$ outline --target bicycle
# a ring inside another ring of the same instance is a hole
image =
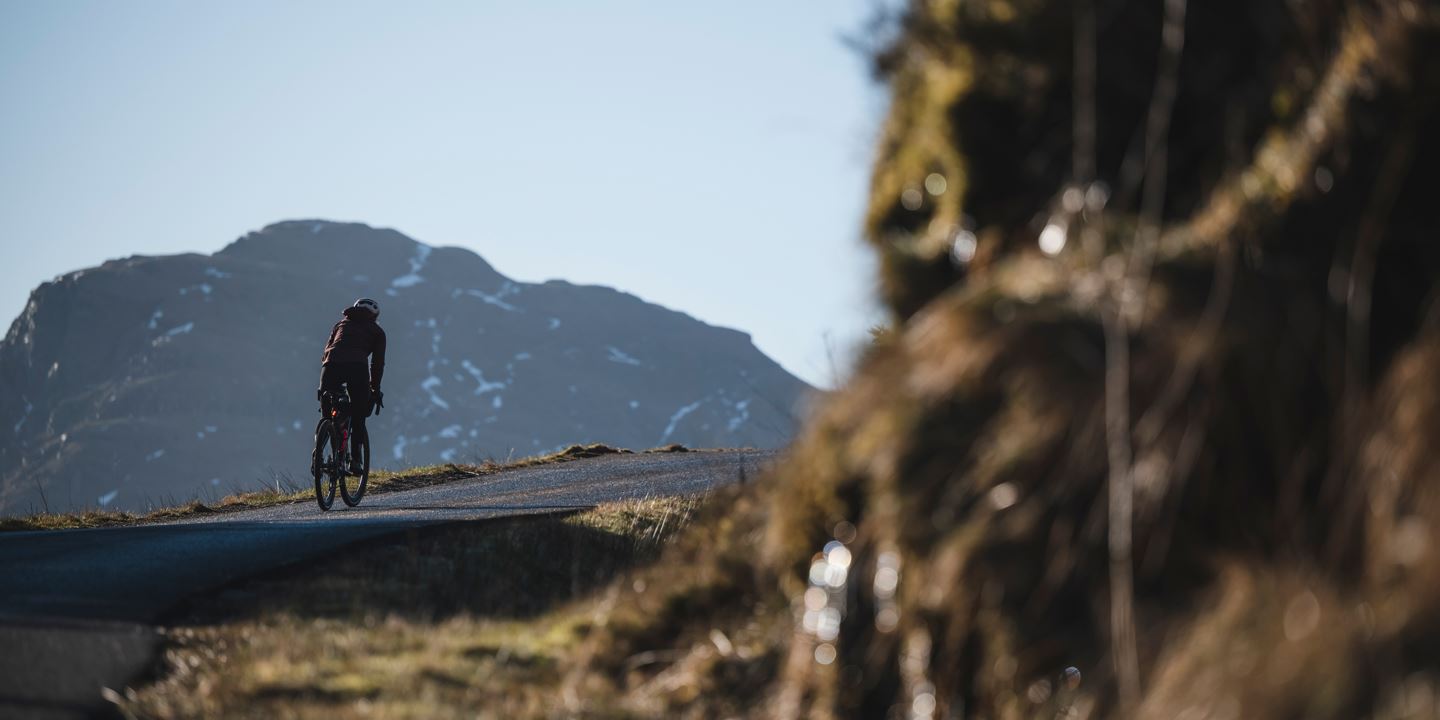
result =
[[[337,393],[319,392],[322,418],[316,426],[312,466],[316,500],[322,510],[330,510],[338,485],[343,502],[351,508],[359,504],[367,486],[370,463],[370,449],[368,439],[353,443],[351,405],[348,392],[342,390]],[[353,453],[360,462],[361,472],[357,474],[351,471],[352,463],[348,462]]]

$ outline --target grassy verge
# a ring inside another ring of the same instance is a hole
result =
[[[582,513],[467,523],[394,536],[315,567],[297,567],[196,600],[166,631],[167,645],[159,678],[149,685],[112,696],[124,715],[137,717],[544,717],[557,711],[564,682],[560,661],[592,631],[596,607],[576,601],[635,567],[656,557],[669,538],[689,523],[701,502],[695,498],[664,498],[604,505]]]
[[[145,513],[95,510],[72,513],[40,513],[16,518],[0,518],[0,532],[94,528],[145,524],[301,502],[313,502],[313,490],[307,489],[292,491],[262,490],[231,495],[211,504],[196,500],[182,506],[161,508]],[[628,454],[632,451],[600,444],[573,445],[561,451],[504,463],[487,462],[479,465],[461,465],[451,464],[420,467],[398,472],[380,471],[372,472],[367,493],[393,492],[463,480],[531,466],[560,463],[612,454]],[[683,446],[671,445],[643,452],[687,452]]]

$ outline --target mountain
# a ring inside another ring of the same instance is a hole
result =
[[[362,295],[379,299],[388,342],[384,411],[370,420],[374,466],[394,467],[528,455],[578,442],[603,442],[638,448],[677,442],[695,446],[779,446],[790,440],[799,406],[810,388],[756,349],[745,333],[713,326],[610,288],[551,281],[539,284],[512,282],[468,249],[427,246],[393,230],[321,221],[289,221],[247,234],[213,255],[135,256],[63,276],[36,289],[0,345],[0,514],[99,506],[134,509],[196,497],[206,498],[286,477],[306,483],[321,350],[341,310]]]

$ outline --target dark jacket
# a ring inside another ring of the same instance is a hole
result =
[[[351,307],[344,310],[342,320],[334,326],[324,351],[322,366],[337,363],[364,363],[369,355],[370,361],[370,385],[372,390],[379,390],[385,364],[386,334],[368,311],[357,307]]]

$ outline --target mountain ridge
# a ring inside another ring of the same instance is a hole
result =
[[[65,274],[36,288],[0,345],[0,513],[11,513],[47,503],[81,507],[90,502],[136,510],[163,497],[205,496],[274,476],[304,481],[312,400],[324,338],[343,307],[364,294],[382,302],[381,322],[391,337],[385,414],[373,419],[376,465],[409,465],[538,452],[579,441],[644,446],[667,443],[771,447],[787,442],[802,398],[812,390],[758,350],[744,331],[715,326],[609,286],[575,284],[558,278],[532,284],[511,280],[470,249],[428,246],[392,229],[310,219],[283,221],[241,236],[213,254],[136,255]]]

